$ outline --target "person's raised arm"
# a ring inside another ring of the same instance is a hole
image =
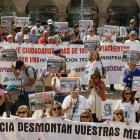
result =
[[[16,34],[15,39],[15,43],[19,43],[23,37],[24,36],[23,32],[19,38],[18,39],[18,34]]]
[[[71,110],[72,104],[72,96],[70,94],[71,98],[71,101],[69,102],[69,106],[65,108],[63,108],[63,113],[65,113],[69,111],[70,108]]]
[[[59,93],[56,89],[56,78],[53,78],[55,79],[51,79],[53,80],[52,89],[54,91],[57,93]]]
[[[20,75],[16,70],[13,64],[11,64],[11,68],[15,76],[15,77],[19,77]]]

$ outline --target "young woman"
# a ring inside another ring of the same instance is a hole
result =
[[[66,63],[64,62],[63,61],[62,68],[60,71],[60,73],[67,73],[66,67]]]
[[[93,122],[92,115],[88,110],[85,110],[81,113],[80,118],[80,122]]]
[[[135,100],[134,95],[131,89],[132,88],[127,87],[122,91],[121,96],[121,100],[118,101],[117,106],[118,107],[122,109],[123,110],[124,118],[124,119],[129,121],[131,123],[135,123],[136,118],[135,113],[137,112],[139,115],[140,111],[140,101],[139,103]]]
[[[88,91],[87,91],[89,95],[88,102],[88,103],[90,107],[91,112],[93,117],[94,122],[103,122],[103,120],[101,120],[101,111],[102,105],[101,107],[102,101],[106,101],[105,90],[105,85],[103,81],[101,80],[101,76],[99,71],[95,70],[93,74],[91,74],[88,85]]]
[[[74,86],[73,91],[81,91],[80,82],[81,81],[77,80]]]
[[[4,88],[0,83],[0,116],[1,118],[5,110],[5,101],[4,103],[5,99],[5,93]]]
[[[28,106],[24,105],[23,105],[19,107],[17,111],[16,115],[20,117],[18,118],[29,118],[30,116],[30,111]]]

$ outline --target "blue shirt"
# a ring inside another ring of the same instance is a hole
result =
[[[130,69],[130,72],[128,76],[127,73],[128,67],[126,70],[125,68],[123,79],[124,84],[125,82],[124,88],[128,87],[128,85],[131,85],[132,87],[133,77],[134,76],[140,76],[140,69],[138,68],[136,68],[133,70]],[[132,81],[128,81],[128,78],[132,79],[130,80]]]
[[[126,31],[128,34],[132,31],[136,31],[137,35],[139,35],[139,29],[136,27],[133,28],[135,29],[131,29],[129,26],[127,29],[126,27]]]
[[[30,41],[28,42],[33,43],[36,41],[34,36],[30,33],[28,32],[27,34],[29,35]],[[23,32],[20,32],[16,34],[15,39],[16,40],[20,38],[22,33]],[[24,38],[23,40],[24,36],[23,35],[23,38],[19,41],[22,43],[24,43]]]

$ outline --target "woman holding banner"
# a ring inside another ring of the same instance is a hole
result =
[[[121,100],[118,101],[117,106],[118,107],[122,109],[123,110],[124,118],[124,119],[129,121],[131,123],[135,123],[136,119],[135,113],[136,111],[139,115],[140,111],[140,101],[139,103],[135,100],[134,95],[131,89],[132,88],[127,87],[122,91],[121,96]]]
[[[85,110],[81,113],[80,118],[80,122],[93,122],[92,115],[89,110]]]

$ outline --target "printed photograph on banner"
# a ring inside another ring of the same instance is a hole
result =
[[[97,33],[101,40],[104,40],[105,38],[105,31],[104,27],[99,27],[101,28],[97,28]]]
[[[86,30],[91,27],[92,29],[93,25],[93,20],[79,20],[79,29],[82,30]]]
[[[1,49],[1,53],[2,61],[17,61],[18,59],[17,53],[16,49],[4,48],[5,49]]]
[[[60,79],[61,91],[64,92],[80,92],[81,90],[81,77],[61,77]]]
[[[102,101],[102,119],[113,119],[113,101]]]
[[[123,53],[122,61],[128,63],[128,62],[131,63],[138,64],[140,60],[140,51],[132,50],[124,50]]]
[[[66,62],[64,58],[52,55],[50,55],[48,56],[47,65],[47,72],[54,73],[58,73],[67,74],[67,69]]]
[[[96,67],[96,61],[92,62],[94,63],[88,64],[85,66],[85,77],[89,77],[94,71]]]
[[[126,37],[126,28],[124,27],[120,27],[120,36],[122,37]]]
[[[90,51],[88,52],[93,51],[100,51],[101,49],[100,40],[95,40],[89,41],[91,40],[85,40],[84,45],[85,52],[86,52]]]
[[[3,16],[2,18],[1,16],[1,21],[2,27],[13,26],[15,25],[15,20],[16,16]]]
[[[140,91],[140,77],[136,76],[134,77],[133,78],[132,87],[132,91]]]
[[[16,17],[16,27],[27,27],[29,23],[29,17]]]
[[[54,102],[53,91],[48,91],[50,92],[44,92],[33,94],[29,94],[28,97],[29,95],[29,100],[30,110],[33,111],[38,110],[49,109],[54,108]]]
[[[55,31],[58,32],[68,32],[68,22],[56,22],[54,23],[55,27]]]

